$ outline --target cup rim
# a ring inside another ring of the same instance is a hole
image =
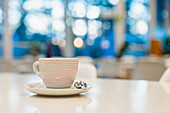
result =
[[[78,60],[78,58],[39,58],[39,60]]]

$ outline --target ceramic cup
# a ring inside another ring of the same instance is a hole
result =
[[[46,87],[51,88],[70,88],[73,83],[76,77],[76,76],[78,69],[78,59],[76,58],[40,58],[39,61],[34,62],[33,67],[34,72],[41,78],[46,86]],[[39,66],[39,71],[38,69]]]

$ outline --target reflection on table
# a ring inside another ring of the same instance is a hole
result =
[[[93,88],[87,92],[80,95],[71,96],[63,97],[56,97],[38,96],[35,94],[29,92],[24,89],[24,84],[27,83],[41,81],[37,76],[29,74],[21,74],[21,75],[13,73],[0,73],[0,112],[3,113],[50,113],[54,112],[71,113],[169,113],[170,109],[169,104],[170,106],[170,95],[169,93],[170,85],[166,85],[166,87],[158,82],[145,81],[141,80],[127,80],[105,79],[97,79],[96,83],[95,83]]]

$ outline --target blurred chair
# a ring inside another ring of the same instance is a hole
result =
[[[77,57],[79,60],[79,62],[84,63],[89,63],[93,64],[93,59],[91,57],[85,56],[81,56]]]
[[[158,60],[152,60],[154,59],[150,60],[142,60],[144,59],[137,61],[131,78],[134,79],[144,80],[159,81],[159,80],[166,69],[164,65],[164,61],[163,63],[162,61],[157,59]]]
[[[168,54],[164,54],[166,55],[162,55],[162,58],[166,60],[168,58],[170,58],[170,55]]]
[[[168,68],[170,67],[170,57],[168,58],[166,58],[165,61],[165,67]]]
[[[92,84],[90,85],[94,85],[95,82],[97,77],[97,71],[94,65],[89,63],[79,63],[78,68],[77,77],[76,75],[76,80],[87,81],[85,82]]]
[[[170,66],[163,74],[160,80],[160,82],[169,82],[170,84]]]
[[[10,60],[1,59],[0,62],[0,72],[16,72],[16,67],[12,61]]]
[[[121,63],[112,58],[113,59],[109,59],[104,58],[100,59],[99,59],[97,63],[98,65],[98,75],[99,77],[108,78],[119,78],[123,75],[122,72],[123,72],[121,68]]]
[[[23,60],[19,61],[18,62],[16,61],[15,61],[17,65],[16,66],[16,71],[19,73],[33,73],[32,64],[33,66],[33,61],[30,62]]]
[[[159,61],[160,62],[164,62],[164,59],[161,57],[153,55],[151,55],[149,56],[140,58],[139,60],[142,61],[154,62]]]
[[[135,56],[129,55],[125,55],[120,58],[121,66],[121,67],[124,72],[123,74],[125,75],[122,75],[122,78],[130,78],[130,77],[132,74],[133,70],[135,67],[135,66],[137,59]]]
[[[21,59],[15,60],[14,59],[13,64],[15,64],[16,68],[16,71],[19,73],[32,73],[33,71],[32,66],[35,60],[37,60],[34,56],[30,55],[26,55]]]
[[[122,56],[120,59],[121,63],[128,68],[134,68],[135,64],[137,60],[135,56],[129,55],[124,55],[126,56]]]

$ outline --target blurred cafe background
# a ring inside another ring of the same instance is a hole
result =
[[[80,63],[93,63],[97,70],[97,76],[101,78],[135,79],[150,80],[159,80],[163,73],[170,65],[170,0],[0,0],[0,72],[32,73],[33,73],[32,66],[33,62],[38,59],[44,57],[78,57]]]

